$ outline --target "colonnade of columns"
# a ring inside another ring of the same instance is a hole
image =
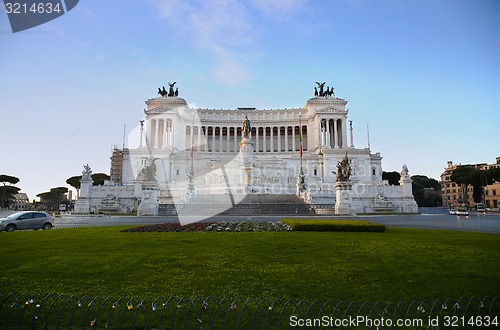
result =
[[[148,146],[154,148],[159,148],[170,147],[174,146],[174,138],[173,123],[171,119],[150,119],[149,124],[146,141]]]
[[[346,132],[345,123],[340,119],[321,119],[321,126],[319,140],[322,147],[337,148],[343,148],[347,147],[346,136]]]
[[[186,149],[191,149],[192,145],[194,150],[208,152],[239,152],[239,144],[243,137],[243,133],[240,126],[196,126],[190,125],[186,127]],[[284,152],[299,151],[300,145],[300,128],[298,124],[294,126],[262,126],[252,127],[250,137],[254,144],[255,152]],[[307,125],[302,125],[302,138],[303,150],[307,150]]]
[[[185,149],[190,149],[192,144],[195,150],[209,152],[239,152],[239,142],[243,139],[243,133],[240,125],[236,126],[229,126],[215,125],[211,126],[197,125],[185,125]],[[290,152],[299,150],[299,145],[300,129],[299,125],[279,125],[277,126],[259,126],[253,127],[250,136],[254,144],[255,152]],[[152,148],[160,148],[175,147],[182,149],[184,146],[174,144],[174,129],[172,119],[151,119],[148,124],[147,133],[147,145]],[[321,119],[320,123],[319,138],[321,147],[338,148],[346,148],[347,144],[346,137],[347,137],[345,124],[342,119]],[[308,125],[302,125],[303,150],[307,150],[308,146]]]

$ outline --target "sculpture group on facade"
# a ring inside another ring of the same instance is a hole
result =
[[[328,97],[335,96],[334,92],[334,88],[332,86],[331,88],[327,86],[326,91],[324,89],[326,82],[320,83],[321,82],[317,82],[315,83],[319,86],[314,88],[314,93],[315,97],[321,96],[319,97]],[[318,90],[319,87],[319,92]]]
[[[164,85],[161,90],[161,88],[158,88],[158,94],[162,96],[163,97],[177,97],[178,95],[178,88],[175,89],[175,92],[173,87],[176,83],[177,82],[170,83],[170,82],[168,83],[169,87],[169,91],[167,92]]]
[[[152,182],[156,181],[156,166],[155,162],[156,158],[152,158],[154,159],[148,159],[147,164],[143,165],[139,172],[137,180],[138,179],[139,179],[143,181],[148,181]]]

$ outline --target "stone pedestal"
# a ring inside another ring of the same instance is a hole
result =
[[[401,212],[408,213],[418,213],[418,206],[413,196],[412,189],[412,179],[407,175],[402,176],[399,182],[402,189],[401,200]]]
[[[297,178],[296,189],[296,195],[300,197],[306,191],[305,178],[302,167],[300,167],[300,169],[299,174]]]
[[[91,209],[90,201],[91,189],[93,182],[92,177],[88,174],[84,173],[80,182],[80,192],[79,199],[75,202],[74,213],[90,213]]]
[[[242,158],[242,168],[243,172],[242,179],[242,183],[245,187],[245,190],[249,191],[250,187],[252,183],[252,173],[253,161],[254,145],[251,139],[247,137],[242,139],[240,143],[240,154]]]
[[[75,202],[74,211],[76,213],[90,213],[90,200],[87,198],[80,198]]]
[[[138,207],[137,214],[139,216],[158,215],[158,198],[157,194],[158,190],[157,182],[142,182],[142,192],[141,201]]]
[[[352,183],[349,181],[338,181],[335,183],[336,199],[335,210],[335,214],[342,215],[355,215],[355,209],[352,202]]]

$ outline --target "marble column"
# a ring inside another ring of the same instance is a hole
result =
[[[197,137],[197,151],[201,149],[200,147],[201,145],[201,126],[197,126],[197,134],[198,132]]]
[[[155,134],[155,148],[159,148],[160,140],[160,134],[159,130],[160,126],[159,124],[160,120],[158,119],[157,118],[155,125],[156,123]]]
[[[342,137],[341,144],[342,142],[342,147],[345,148],[347,147],[347,137],[346,122],[343,120],[341,120],[341,127]]]
[[[285,126],[285,150],[286,152],[290,151],[288,149],[288,126]]]
[[[337,118],[336,120],[335,118],[333,127],[334,129],[334,134],[335,144],[335,148],[339,149],[338,128],[337,130],[338,126],[337,124],[338,122]]]
[[[274,152],[274,127],[271,127],[270,134],[271,150],[271,152]]]
[[[277,129],[277,148],[278,152],[281,152],[281,126],[278,126]]]
[[[333,143],[331,138],[332,134],[331,129],[332,123],[331,125],[332,121],[331,119],[327,119],[326,122],[326,146],[332,148],[333,148]]]
[[[212,126],[212,145],[211,152],[215,152],[215,143],[216,145],[215,139],[216,127],[214,126]]]
[[[263,128],[263,151],[264,153],[267,152],[267,128],[265,125]]]
[[[256,127],[255,145],[255,152],[259,152],[259,127]]]

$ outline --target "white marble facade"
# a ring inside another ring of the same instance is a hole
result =
[[[252,193],[257,194],[296,194],[297,177],[300,170],[300,146],[302,138],[303,153],[302,164],[305,176],[306,190],[301,196],[319,213],[330,213],[335,207],[336,198],[335,187],[337,162],[347,154],[352,166],[352,203],[357,213],[387,210],[405,212],[417,212],[417,207],[412,195],[411,180],[408,176],[402,177],[400,186],[391,186],[382,181],[382,156],[378,153],[372,154],[368,148],[357,148],[353,146],[352,131],[347,122],[346,100],[335,97],[317,96],[308,100],[303,108],[283,109],[256,109],[252,108],[220,109],[203,109],[190,107],[186,101],[179,97],[160,96],[146,100],[145,121],[137,146],[124,149],[122,183],[122,190],[132,192],[128,200],[136,199],[140,203],[141,196],[137,183],[145,166],[153,160],[160,204],[162,196],[170,196],[176,203],[187,203],[186,192],[190,173],[197,195],[213,194],[224,195],[231,191],[238,194]],[[242,172],[243,162],[240,153],[240,143],[243,138],[242,124],[246,115],[251,122],[251,132],[249,136],[254,148],[252,160],[250,190],[244,190],[250,174]]]

